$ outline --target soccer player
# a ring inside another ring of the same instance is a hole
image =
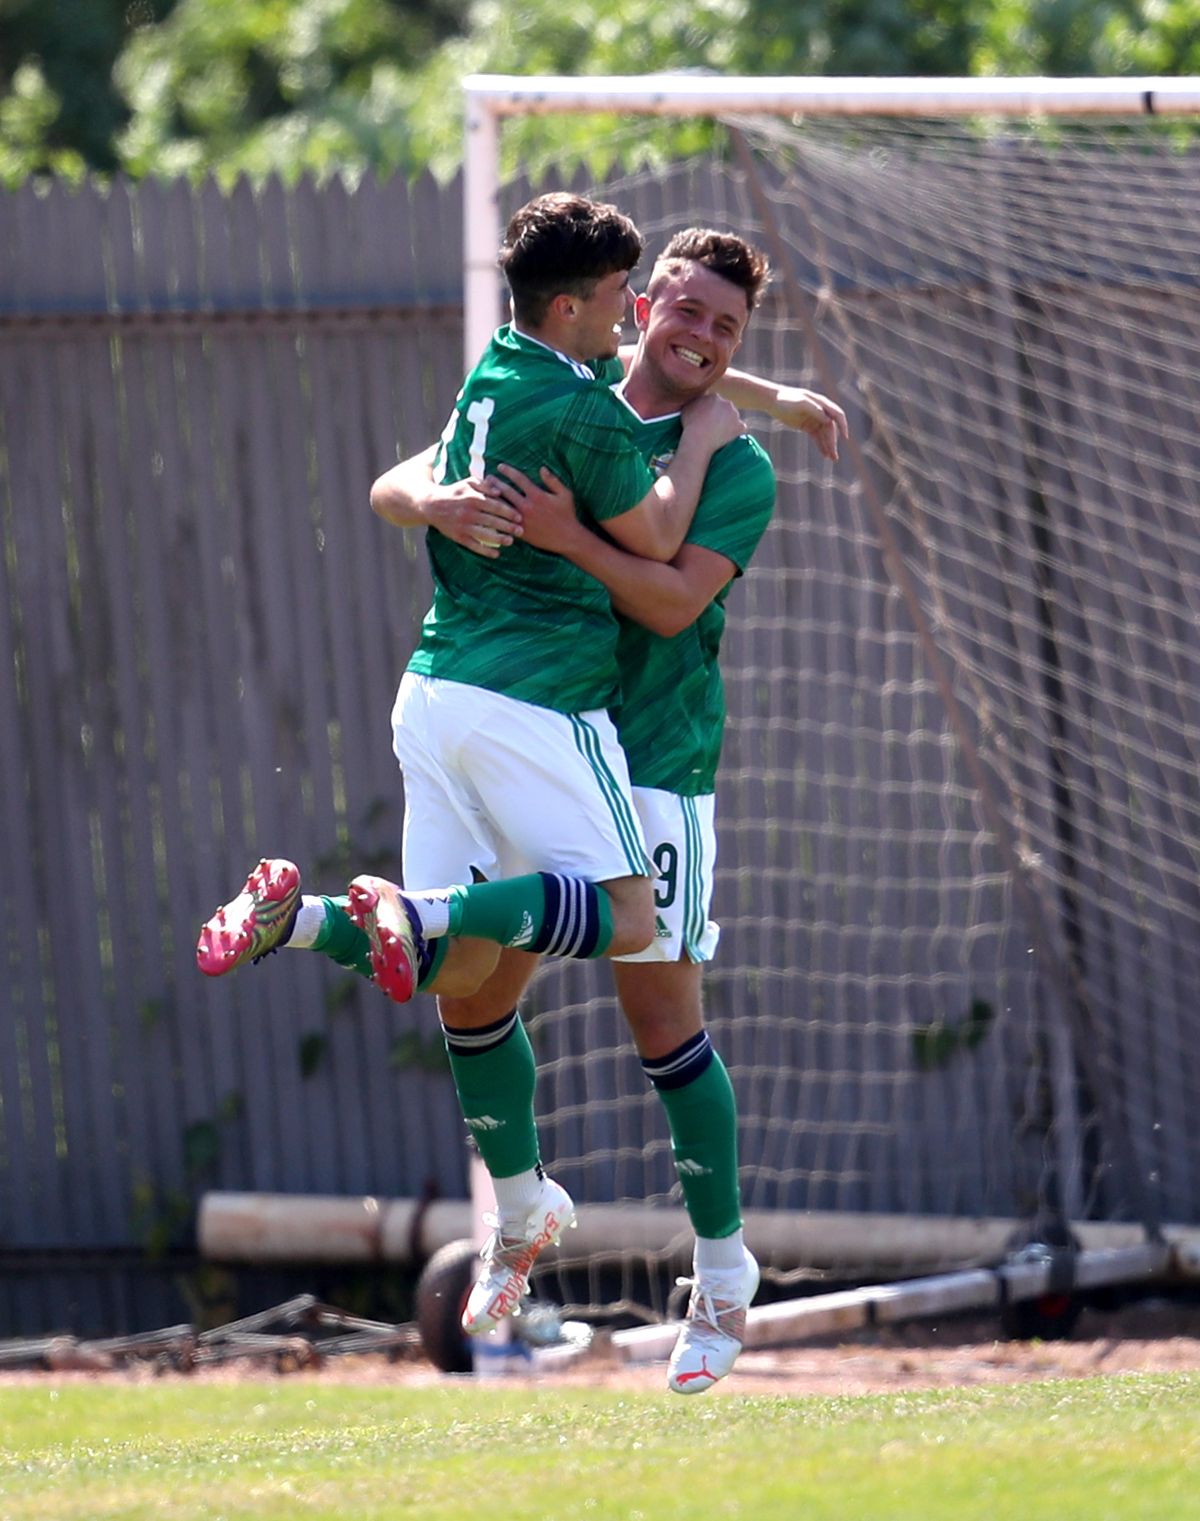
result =
[[[618,699],[617,622],[605,588],[570,562],[514,541],[495,560],[497,531],[515,515],[494,499],[486,504],[464,544],[445,534],[428,535],[435,599],[393,707],[393,744],[405,775],[404,877],[427,890],[413,893],[372,875],[351,882],[347,901],[302,897],[299,873],[290,861],[264,861],[200,932],[196,962],[207,975],[222,975],[285,944],[316,949],[365,971],[392,997],[405,1000],[417,986],[446,996],[441,1015],[460,1103],[494,1178],[499,1214],[496,1251],[466,1309],[469,1330],[488,1330],[516,1305],[537,1252],[574,1220],[572,1200],[541,1168],[533,1110],[534,1058],[514,1006],[538,954],[587,957],[630,953],[652,941],[655,923],[650,867],[609,707]],[[617,208],[563,194],[538,197],[511,219],[500,259],[512,296],[513,321],[499,330],[466,381],[431,463],[438,484],[452,486],[504,459],[533,471],[546,462],[572,487],[581,510],[634,553],[668,560],[683,541],[712,453],[742,433],[740,419],[730,403],[705,395],[689,407],[671,470],[655,477],[631,435],[628,410],[588,363],[614,359],[642,238]],[[372,488],[374,510],[394,519],[398,500],[391,471]]]
[[[699,1393],[730,1372],[742,1342],[745,1314],[757,1286],[759,1269],[743,1241],[738,1180],[736,1108],[730,1079],[703,1026],[700,971],[715,949],[719,929],[708,918],[715,853],[713,794],[725,711],[718,659],[727,590],[753,554],[772,512],[776,484],[770,461],[750,436],[743,435],[714,455],[686,542],[671,563],[657,563],[622,550],[578,519],[571,497],[548,471],[541,472],[548,491],[505,463],[490,486],[521,512],[524,542],[563,555],[606,585],[623,620],[618,656],[623,688],[617,719],[645,835],[658,872],[656,938],[644,952],[613,960],[618,991],[646,1073],[665,1106],[686,1205],[696,1232],[693,1293],[668,1371],[669,1386],[679,1393]],[[620,393],[645,457],[665,464],[680,440],[682,408],[724,376],[766,278],[766,260],[740,238],[696,229],[673,238],[633,309],[641,338]],[[823,452],[834,459],[846,419],[836,404],[807,392],[781,391],[738,377],[739,400],[767,400],[814,433]],[[502,1304],[515,1303],[524,1291],[528,1253],[519,1237],[501,1233],[482,1279],[495,1292],[494,1264],[512,1258],[510,1278],[501,1281]],[[529,968],[508,951],[504,963],[514,974],[498,1003],[485,991],[472,1001],[472,1015],[494,1019],[518,996]],[[424,498],[423,511],[460,509],[465,499],[434,495]],[[461,1018],[449,999],[438,1002],[445,1023]],[[479,1134],[480,1151],[491,1168],[486,1134]]]
[[[659,874],[656,886],[657,932],[649,948],[613,962],[617,990],[646,1074],[665,1107],[684,1200],[696,1234],[692,1296],[668,1369],[668,1387],[682,1394],[701,1392],[729,1373],[742,1346],[746,1311],[759,1284],[758,1266],[743,1240],[739,1187],[736,1102],[728,1074],[703,1025],[701,971],[714,952],[720,930],[709,918],[715,858],[714,792],[725,710],[718,659],[727,590],[747,565],[770,519],[775,499],[775,474],[762,448],[745,434],[714,456],[688,536],[676,557],[664,565],[630,554],[593,531],[576,515],[570,494],[544,469],[540,486],[506,464],[491,485],[522,511],[524,541],[568,558],[606,585],[622,621],[619,660],[623,693],[616,717],[645,837]],[[633,304],[640,342],[620,393],[633,412],[643,453],[651,460],[668,461],[680,438],[681,408],[725,373],[767,277],[766,258],[740,238],[698,228],[675,236],[655,265],[647,289]]]

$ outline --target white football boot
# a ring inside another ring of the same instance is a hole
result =
[[[497,1216],[485,1216],[486,1222],[493,1226],[493,1233],[481,1252],[482,1268],[468,1297],[462,1318],[462,1329],[470,1335],[487,1334],[508,1315],[518,1313],[528,1288],[529,1275],[540,1253],[548,1246],[558,1243],[563,1231],[575,1224],[575,1207],[565,1189],[547,1177],[542,1184],[539,1200],[522,1222],[505,1222],[502,1227]]]
[[[668,1370],[668,1387],[677,1394],[694,1394],[703,1392],[729,1374],[742,1348],[745,1331],[746,1312],[758,1288],[760,1274],[757,1260],[745,1249],[742,1269],[725,1272],[707,1272],[692,1279],[692,1291],[685,1319],[670,1360]]]

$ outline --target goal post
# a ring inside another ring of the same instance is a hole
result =
[[[1200,1148],[1189,1123],[1200,1094],[1200,1044],[1190,1012],[1200,959],[1200,453],[1188,422],[1200,409],[1200,159],[1193,141],[1200,82],[1190,79],[733,79],[686,74],[620,78],[467,78],[464,184],[465,364],[473,364],[503,313],[496,253],[506,215],[539,183],[501,173],[505,124],[554,113],[713,118],[725,136],[706,160],[613,171],[586,188],[631,213],[653,254],[688,221],[728,226],[764,247],[775,275],[738,363],[834,393],[851,415],[852,441],[830,471],[795,436],[748,416],[777,464],[781,498],[772,530],[731,602],[724,656],[731,715],[718,797],[720,959],[707,973],[708,1018],[739,1092],[744,1193],[749,1211],[840,1212],[848,1227],[838,1261],[772,1263],[774,1282],[805,1287],[977,1267],[969,1221],[1016,1218],[1034,1245],[1071,1246],[1091,1223],[1134,1224],[1148,1240],[1200,1221]],[[678,1208],[664,1123],[630,1053],[605,967],[549,967],[534,984],[525,1008],[539,1062],[547,1162],[581,1201],[639,1211]],[[636,1229],[598,1264],[570,1259],[552,1294],[590,1312],[664,1313],[663,1266],[679,1253],[638,1248]],[[959,1252],[935,1229],[900,1262],[877,1242],[882,1221],[963,1221]]]

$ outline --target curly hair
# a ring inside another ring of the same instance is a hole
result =
[[[745,294],[749,311],[754,310],[770,277],[769,262],[766,255],[740,237],[709,228],[691,228],[675,234],[654,264],[649,284],[649,292],[652,297],[662,276],[675,272],[686,262],[698,263],[739,287]]]
[[[543,321],[553,296],[565,292],[587,300],[599,280],[619,270],[630,270],[638,263],[644,242],[634,223],[614,206],[569,193],[557,192],[536,197],[518,210],[507,226],[498,261],[510,289],[514,313],[520,321],[535,327]]]

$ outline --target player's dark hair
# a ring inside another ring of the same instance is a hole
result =
[[[745,294],[749,310],[753,311],[770,276],[769,262],[765,254],[738,236],[707,228],[692,228],[676,233],[656,261],[649,285],[649,293],[653,296],[657,279],[662,275],[674,272],[685,262],[695,262],[711,270],[740,288]]]
[[[588,299],[600,279],[617,271],[633,269],[642,254],[643,240],[634,223],[615,207],[563,191],[536,197],[515,213],[506,230],[498,261],[509,287],[515,316],[528,326],[540,326],[555,295],[565,293]]]

